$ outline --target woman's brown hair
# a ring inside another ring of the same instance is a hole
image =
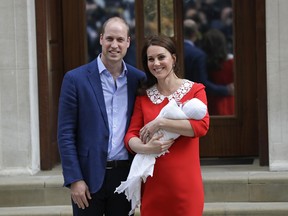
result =
[[[147,77],[147,79],[144,85],[143,87],[142,85],[142,90],[145,90],[157,83],[157,79],[153,76],[149,70],[148,66],[148,62],[147,51],[150,46],[160,46],[168,50],[171,54],[176,56],[176,60],[174,64],[174,72],[178,77],[179,75],[177,57],[177,53],[175,44],[173,40],[169,37],[164,35],[153,35],[146,38],[144,45],[142,49],[142,64]]]

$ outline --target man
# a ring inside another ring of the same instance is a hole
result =
[[[144,72],[124,63],[123,59],[130,44],[129,28],[123,19],[116,17],[112,17],[103,24],[103,29],[100,38],[100,43],[102,47],[102,53],[92,62],[75,69],[65,74],[62,85],[59,103],[58,136],[59,150],[61,158],[64,178],[64,186],[71,188],[71,196],[74,216],[114,216],[127,216],[131,207],[124,194],[120,194],[114,193],[116,187],[120,185],[121,181],[126,180],[130,167],[129,155],[124,146],[123,139],[130,120],[133,109],[137,87],[141,80],[146,78]]]
[[[186,19],[183,24],[184,34],[184,60],[185,74],[185,78],[186,78],[192,81],[198,82],[202,82],[203,80],[203,76],[205,76],[206,72],[206,56],[204,52],[199,48],[195,45],[195,43],[198,39],[200,34],[198,30],[197,24],[191,19]]]

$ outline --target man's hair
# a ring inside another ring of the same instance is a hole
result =
[[[124,19],[120,17],[115,16],[113,17],[112,17],[106,20],[103,25],[101,31],[102,36],[105,32],[105,29],[108,23],[112,21],[119,21],[123,23],[127,28],[127,36],[130,36],[130,28],[128,24]]]
[[[194,20],[190,19],[185,19],[183,23],[183,28],[184,38],[188,39],[192,37],[198,36],[198,29],[197,24]]]

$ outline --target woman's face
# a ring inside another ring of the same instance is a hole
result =
[[[169,75],[173,73],[173,66],[175,63],[176,58],[175,55],[171,55],[171,54],[166,48],[159,46],[153,45],[147,48],[147,62],[149,70],[157,79],[164,79]]]

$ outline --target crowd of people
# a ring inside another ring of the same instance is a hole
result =
[[[183,24],[184,46],[184,58],[185,78],[202,83],[205,85],[208,98],[208,106],[210,115],[235,115],[234,82],[234,70],[233,47],[233,39],[232,0],[226,0],[218,1],[216,0],[196,0],[192,1],[187,1],[185,6],[186,10]]]
[[[196,22],[199,32],[198,39],[201,40],[202,36],[210,29],[217,29],[221,31],[225,36],[227,43],[228,52],[233,53],[233,17],[232,0],[184,0],[184,9],[185,7],[184,15],[184,19],[191,19]]]

